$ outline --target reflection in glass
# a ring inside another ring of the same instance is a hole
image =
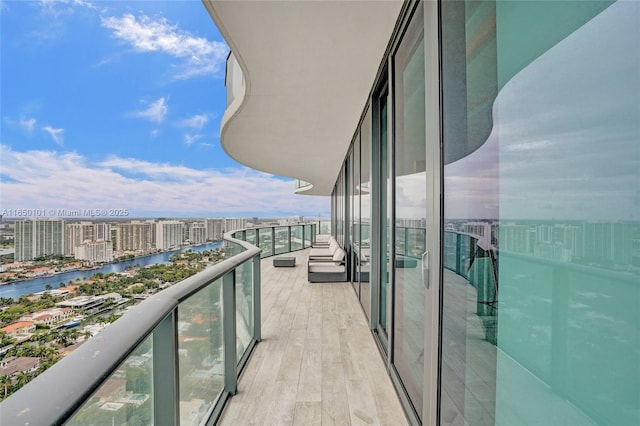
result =
[[[311,247],[312,239],[312,226],[308,225],[304,225],[306,226],[303,226],[304,230],[304,248],[306,248]]]
[[[246,250],[246,249],[239,244],[234,242],[224,240],[224,246],[225,258],[230,258]],[[235,234],[235,238],[241,240],[245,238],[244,231]]]
[[[254,310],[253,305],[254,298],[253,291],[253,266],[251,262],[246,262],[236,268],[236,283],[235,287],[236,297],[236,340],[237,346],[236,350],[238,361],[242,358],[243,353],[248,346],[253,335],[253,326],[254,322],[253,315]]]
[[[442,424],[474,423],[508,425],[571,424],[640,424],[640,375],[640,137],[640,4],[636,2],[513,2],[443,2],[443,74],[443,106],[445,215],[440,419]]]
[[[394,308],[393,362],[415,409],[419,417],[422,418],[425,320],[424,309],[425,288],[422,277],[421,258],[425,250],[424,232],[426,217],[426,171],[425,106],[425,64],[422,17],[423,13],[421,5],[415,13],[394,58],[394,104],[395,108],[394,147],[394,175],[395,225],[394,240],[395,254],[393,264]]]
[[[178,308],[178,340],[180,419],[181,424],[199,424],[222,392],[224,385],[224,364],[222,312],[222,279],[218,279],[180,304]]]
[[[360,235],[360,196],[359,192],[360,164],[360,135],[357,134],[353,142],[353,148],[351,156],[352,160],[350,170],[350,197],[351,201],[350,205],[351,217],[350,231],[351,251],[351,278],[354,289],[358,298],[360,297],[359,257]]]
[[[247,229],[245,232],[245,237],[247,242],[251,243],[252,245],[256,245],[257,231],[258,230],[252,229]]]
[[[367,317],[370,317],[371,292],[369,283],[370,279],[371,236],[370,233],[371,211],[371,184],[372,180],[371,171],[371,155],[372,135],[371,128],[372,124],[371,111],[369,107],[362,124],[361,135],[361,152],[359,184],[358,190],[360,197],[360,213],[359,232],[360,238],[357,246],[358,250],[357,257],[359,268],[360,294],[360,301]]]
[[[149,335],[127,358],[118,368],[83,405],[66,424],[71,425],[85,425],[138,424],[142,425],[153,424],[153,402],[152,379],[153,371],[152,366],[153,354],[152,339]]]
[[[275,231],[275,255],[279,254],[286,253],[290,251],[289,244],[289,227],[276,227],[274,233]]]
[[[291,251],[300,250],[303,248],[303,240],[302,242],[303,234],[302,227],[301,225],[291,226]]]
[[[262,250],[261,257],[268,257],[273,255],[273,245],[272,232],[272,228],[262,228],[258,229],[259,235],[259,246]]]

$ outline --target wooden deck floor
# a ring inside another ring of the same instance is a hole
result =
[[[272,257],[262,261],[262,340],[256,348],[238,384],[238,392],[228,403],[220,422],[224,425],[345,425],[376,424],[397,426],[407,424],[406,418],[354,292],[349,283],[308,283],[306,275],[306,261],[308,250],[293,253],[297,258],[295,268],[272,268]]]

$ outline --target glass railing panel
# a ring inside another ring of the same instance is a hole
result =
[[[224,241],[225,258],[228,259],[236,255],[241,253],[246,250],[246,249],[239,244],[229,241]],[[236,237],[236,238],[241,239],[241,238]]]
[[[256,245],[257,230],[255,229],[247,229],[245,232],[245,241],[246,241],[253,245]]]
[[[395,250],[396,256],[405,256],[406,240],[406,234],[407,230],[405,227],[397,226],[396,227]]]
[[[297,189],[310,186],[311,184],[308,182],[302,180],[296,179],[295,180],[295,189]]]
[[[303,247],[303,243],[302,239],[303,235],[302,227],[301,225],[291,226],[291,250],[293,251],[297,250],[301,250]]]
[[[471,242],[472,240],[470,236],[461,234],[457,237],[461,239],[460,240],[460,275],[468,279],[468,272],[472,261],[470,252],[471,248]]]
[[[319,228],[318,233],[328,235],[326,234],[331,234],[331,221],[329,220],[321,220]]]
[[[259,246],[262,250],[261,257],[268,257],[273,255],[272,236],[272,228],[262,228],[258,230],[259,234]]]
[[[405,243],[406,251],[405,256],[414,258],[419,259],[426,250],[426,230],[423,228],[406,228],[406,239]]]
[[[279,254],[286,253],[290,251],[289,240],[289,227],[275,227],[275,255]]]
[[[457,272],[456,269],[457,261],[456,244],[458,235],[454,232],[444,232],[443,247],[443,252],[442,256],[443,260],[443,266],[448,269]]]
[[[253,275],[253,269],[252,262],[248,261],[236,268],[236,282],[235,286],[236,304],[236,341],[237,359],[240,360],[248,347],[253,335],[253,328],[254,320],[253,316],[254,310]]]
[[[178,312],[179,395],[180,407],[180,424],[185,425],[201,424],[208,410],[213,406],[224,388],[224,347],[222,319],[223,315],[222,300],[222,279],[218,279],[193,295],[179,305]]]
[[[152,360],[153,356],[152,340],[150,336],[141,343],[71,418],[66,424],[73,426],[80,425],[87,426],[114,425],[148,425],[154,423],[153,412],[153,397],[152,384],[153,364]]]

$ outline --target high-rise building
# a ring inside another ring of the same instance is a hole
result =
[[[15,261],[25,261],[33,259],[33,238],[34,228],[32,220],[24,220],[20,221],[16,221],[14,227]]]
[[[205,220],[206,231],[207,233],[207,240],[212,241],[218,241],[222,240],[225,230],[225,219],[221,218],[209,218]]]
[[[120,223],[115,226],[115,249],[118,254],[125,252],[147,252],[151,250],[153,242],[152,233],[153,224],[147,222],[133,221],[130,223]]]
[[[82,222],[78,223],[65,224],[65,254],[70,256],[74,254],[74,248],[79,246],[86,242],[97,241],[111,241],[111,224],[107,223]]]
[[[180,247],[184,244],[184,225],[182,222],[173,220],[174,221],[160,221],[155,224],[156,242],[156,248],[160,250],[169,250]]]
[[[246,228],[247,226],[247,219],[245,218],[226,218],[225,221],[225,232],[228,232],[240,229]]]
[[[498,241],[501,250],[509,251],[526,254],[533,254],[535,242],[535,232],[529,225],[511,224],[501,224],[498,229],[499,235]]]
[[[202,244],[206,242],[207,238],[207,228],[203,222],[194,222],[189,225],[189,242],[192,244]]]
[[[74,248],[74,257],[79,260],[84,260],[92,262],[111,262],[114,258],[113,250],[111,241],[87,241]]]
[[[29,219],[15,222],[14,240],[15,242],[15,259],[18,261],[27,261],[41,256],[60,255],[64,255],[64,221],[57,219]]]

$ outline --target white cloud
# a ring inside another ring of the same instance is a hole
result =
[[[180,126],[189,127],[200,130],[207,124],[209,120],[209,116],[206,114],[197,114],[192,117],[182,120],[179,124]]]
[[[76,8],[80,7],[92,10],[97,10],[97,7],[92,3],[82,0],[40,0],[40,5],[43,13],[52,16],[56,19],[63,15],[70,15],[74,13]]]
[[[130,158],[123,158],[115,156],[110,156],[109,158],[99,163],[99,166],[131,173],[142,175],[152,176],[158,179],[164,179],[179,180],[205,178],[206,172],[182,166],[175,166],[170,164],[156,163]]]
[[[146,109],[139,111],[133,113],[132,116],[141,118],[157,123],[162,123],[168,111],[168,107],[166,103],[166,99],[162,97],[157,100],[149,105]]]
[[[42,128],[43,130],[49,134],[55,143],[61,146],[65,145],[64,144],[63,134],[64,130],[63,128],[57,128],[57,129],[47,125]]]
[[[293,194],[293,182],[280,179],[267,174],[244,168],[225,170],[199,170],[175,164],[157,163],[130,158],[112,157],[100,162],[92,163],[79,154],[74,152],[60,153],[49,151],[13,151],[8,145],[1,145],[0,149],[3,177],[0,184],[4,208],[27,208],[31,206],[48,209],[125,208],[131,211],[131,216],[161,215],[172,216],[250,215],[269,216],[307,215],[315,216],[320,212],[326,215],[329,211],[329,202],[327,197],[310,197]]]
[[[144,15],[137,17],[131,14],[126,14],[120,17],[111,16],[102,19],[102,26],[113,31],[114,36],[128,43],[138,52],[160,52],[184,60],[183,65],[175,77],[183,79],[201,75],[211,75],[221,70],[229,50],[225,43],[216,41],[210,41],[203,37],[197,37],[171,24],[164,18],[151,18]]]
[[[33,129],[36,123],[36,119],[32,117],[30,118],[26,118],[25,116],[21,116],[19,122],[20,126],[24,129],[30,134],[33,132]]]
[[[191,145],[198,140],[204,136],[200,134],[192,135],[188,134],[186,135],[185,136],[185,144],[189,146]]]

